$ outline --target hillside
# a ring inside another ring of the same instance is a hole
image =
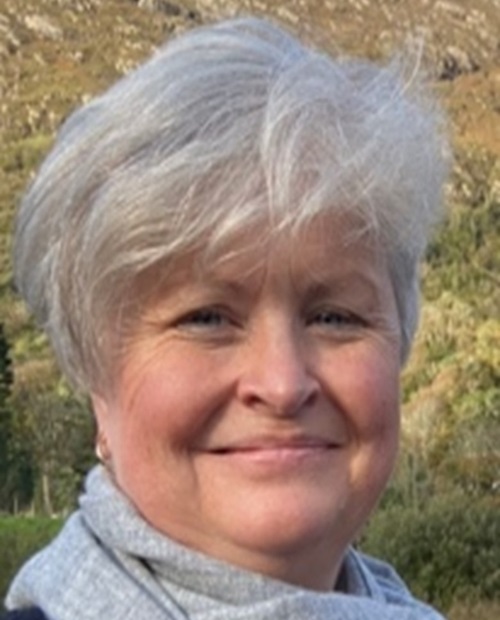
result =
[[[475,492],[490,492],[500,480],[498,413],[500,409],[500,103],[500,0],[380,0],[295,0],[277,3],[270,0],[41,0],[0,0],[0,323],[4,323],[11,350],[15,377],[12,406],[18,427],[22,428],[34,454],[46,455],[53,434],[36,434],[37,416],[63,402],[60,429],[65,427],[70,402],[66,387],[60,381],[43,338],[35,333],[19,301],[13,296],[9,253],[12,215],[23,187],[53,139],[54,131],[68,112],[149,55],[160,43],[181,30],[222,15],[234,15],[242,12],[272,15],[331,50],[381,59],[398,50],[410,36],[424,40],[424,61],[449,114],[456,160],[448,194],[449,223],[430,251],[425,274],[425,297],[422,329],[405,380],[405,439],[407,452],[423,471],[424,484],[416,483],[415,474],[401,467],[401,492],[424,497],[428,485],[465,485]]]
[[[70,110],[150,54],[154,47],[179,30],[210,19],[220,14],[229,15],[244,12],[272,15],[313,37],[331,50],[383,59],[399,48],[410,35],[424,40],[426,65],[435,78],[450,116],[457,148],[482,160],[472,172],[456,167],[462,181],[472,185],[477,174],[496,193],[500,192],[500,171],[496,161],[500,153],[500,47],[497,42],[500,29],[500,0],[447,1],[443,0],[384,0],[376,3],[363,0],[295,0],[279,3],[268,0],[59,0],[0,0],[0,133],[2,148],[0,155],[0,176],[1,284],[5,284],[9,268],[5,235],[17,194],[23,186],[27,176],[49,144],[55,128]]]

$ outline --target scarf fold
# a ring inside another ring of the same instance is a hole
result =
[[[148,525],[110,479],[104,469],[98,466],[88,475],[85,494],[80,498],[80,509],[72,515],[54,541],[27,562],[16,577],[7,595],[6,606],[10,609],[36,605],[42,609],[50,620],[181,620],[371,620],[444,620],[436,611],[412,598],[402,582],[388,565],[363,555],[351,549],[346,554],[342,568],[342,579],[346,592],[319,593],[297,587],[234,567],[179,545]]]

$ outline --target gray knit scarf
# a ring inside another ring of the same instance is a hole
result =
[[[310,620],[442,620],[441,616],[412,597],[389,566],[350,550],[346,555],[342,570],[343,592],[318,593],[296,587],[230,566],[183,547],[160,534],[147,524],[109,478],[102,467],[97,467],[88,476],[85,493],[80,500],[80,509],[70,518],[57,538],[23,567],[11,586],[6,602],[9,609],[35,605],[41,607],[50,620]]]

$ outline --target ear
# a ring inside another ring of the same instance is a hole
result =
[[[92,393],[90,397],[94,414],[96,419],[97,427],[97,434],[95,442],[95,452],[97,457],[100,462],[109,467],[111,463],[111,452],[108,439],[109,435],[111,414],[111,407],[108,400],[105,398],[96,394]]]
[[[90,397],[93,410],[97,425],[98,431],[106,434],[110,427],[112,416],[113,406],[110,398],[97,393],[91,393]]]

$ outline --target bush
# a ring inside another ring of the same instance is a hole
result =
[[[1,517],[0,522],[0,548],[1,552],[0,569],[0,601],[3,601],[8,587],[13,577],[23,562],[36,551],[45,545],[61,528],[62,522],[58,519],[18,517]]]
[[[467,603],[461,602],[454,605],[452,607],[448,612],[448,620],[492,620],[500,618],[500,602],[484,601],[486,602]]]
[[[500,518],[499,501],[490,499],[475,500],[465,497],[445,497],[438,499],[433,499],[425,509],[415,510],[409,508],[393,507],[381,511],[375,516],[364,534],[361,546],[366,552],[385,559],[391,563],[405,580],[415,595],[442,609],[447,609],[456,601],[500,600]]]

